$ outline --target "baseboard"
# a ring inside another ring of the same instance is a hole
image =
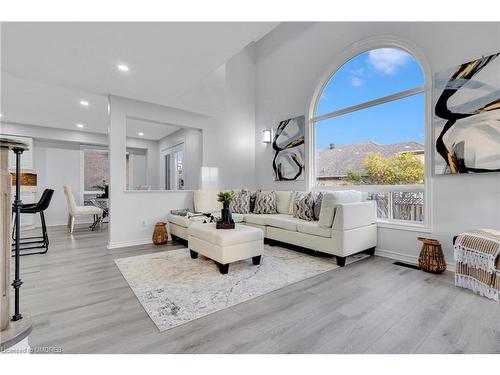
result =
[[[114,249],[141,245],[152,244],[152,239],[150,238],[144,238],[142,239],[126,241],[122,241],[108,242],[107,246],[107,249]]]
[[[418,256],[416,256],[405,254],[395,252],[387,250],[381,249],[377,247],[376,250],[375,255],[396,260],[399,261],[411,264],[418,265]],[[455,263],[447,263],[447,271],[455,272]]]
[[[61,222],[56,221],[52,222],[47,222],[47,227],[63,226],[67,226],[67,222],[66,220],[64,221],[59,221]],[[86,224],[90,225],[91,223],[92,225],[93,221],[75,221],[75,225]],[[33,226],[33,229],[37,228],[41,228],[41,224],[38,223]]]

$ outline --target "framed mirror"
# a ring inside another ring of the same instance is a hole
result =
[[[202,130],[184,127],[172,124],[161,123],[138,119],[127,118],[126,159],[126,183],[125,190],[141,191],[186,190],[192,190],[199,189],[202,163]]]

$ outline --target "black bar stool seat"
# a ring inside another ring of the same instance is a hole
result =
[[[45,254],[48,250],[49,240],[45,221],[44,212],[49,206],[54,192],[52,189],[45,189],[40,199],[37,203],[25,204],[22,205],[20,210],[21,214],[39,214],[42,227],[42,236],[28,237],[20,238],[21,250],[36,249],[44,249],[46,250],[38,252],[34,251],[21,253],[20,255]],[[15,220],[12,235],[13,240],[15,241]],[[13,206],[13,214],[15,214],[15,210]]]

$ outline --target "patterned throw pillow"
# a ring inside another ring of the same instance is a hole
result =
[[[277,202],[276,195],[274,191],[263,192],[257,190],[256,195],[255,207],[253,212],[257,214],[277,214]]]
[[[305,220],[310,221],[314,220],[314,197],[313,193],[303,193],[297,192],[294,197],[293,212],[293,216],[297,218]]]
[[[253,191],[245,190],[246,191],[250,194],[250,212],[253,213],[255,208],[256,197],[256,193],[262,190]]]
[[[250,194],[249,192],[245,190],[240,190],[242,191],[233,191],[233,200],[230,205],[231,210],[233,213],[248,214],[250,211]]]
[[[315,195],[315,196],[313,212],[314,212],[314,220],[319,220],[320,213],[321,209],[321,206],[323,198],[323,194],[324,193],[320,192]]]

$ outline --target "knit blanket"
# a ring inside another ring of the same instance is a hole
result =
[[[469,289],[485,297],[499,301],[500,293],[500,232],[489,229],[483,229],[462,233],[457,237],[454,247],[454,255],[456,263],[455,284],[457,286]]]

